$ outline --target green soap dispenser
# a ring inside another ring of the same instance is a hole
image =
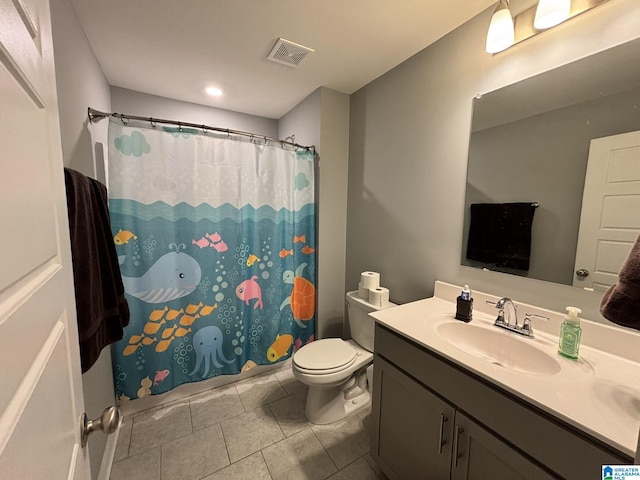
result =
[[[561,326],[561,330],[559,340],[558,353],[563,356],[577,361],[581,337],[581,332],[580,319],[577,315],[581,313],[581,309],[571,306],[567,306],[566,309],[568,312]]]

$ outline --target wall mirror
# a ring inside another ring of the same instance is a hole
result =
[[[640,135],[640,129],[640,38],[477,97],[473,101],[473,112],[469,151],[461,264],[600,291],[615,282],[616,274],[640,231]],[[466,257],[471,223],[471,204],[537,203],[530,227],[530,249],[527,270]],[[604,170],[589,165],[597,165],[590,157],[608,157]],[[586,204],[595,202],[600,205],[600,212],[587,211]],[[604,230],[614,236],[603,240],[596,237]],[[614,190],[601,192],[602,183],[613,185]],[[585,260],[584,253],[578,253],[586,250],[593,264]],[[604,147],[607,153],[595,154]]]

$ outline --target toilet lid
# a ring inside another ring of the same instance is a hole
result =
[[[354,348],[346,342],[339,338],[329,338],[316,341],[306,345],[296,352],[294,356],[294,361],[298,366],[308,370],[324,370],[337,368],[352,363],[356,356],[356,352]]]

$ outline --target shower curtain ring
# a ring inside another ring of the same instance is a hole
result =
[[[150,116],[149,120],[151,127],[155,129],[157,125],[156,124],[154,121],[155,120],[151,117]]]
[[[178,130],[181,134],[183,132],[182,125],[181,123],[178,123]]]
[[[128,124],[128,120],[125,121],[125,116],[124,114],[120,114],[120,119],[124,126],[127,126]]]
[[[207,130],[205,125],[203,123],[201,126],[203,133],[203,135],[207,135]]]

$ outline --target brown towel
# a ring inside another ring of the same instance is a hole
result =
[[[103,184],[76,171],[65,168],[65,177],[76,300],[76,304],[82,372],[86,372],[96,361],[104,347],[123,338],[123,328],[129,323],[129,309],[125,298],[123,285],[110,225],[107,190]]]
[[[640,235],[637,239],[619,273],[618,278],[618,282],[609,289],[602,298],[600,309],[601,314],[608,320],[619,325],[640,330]]]

